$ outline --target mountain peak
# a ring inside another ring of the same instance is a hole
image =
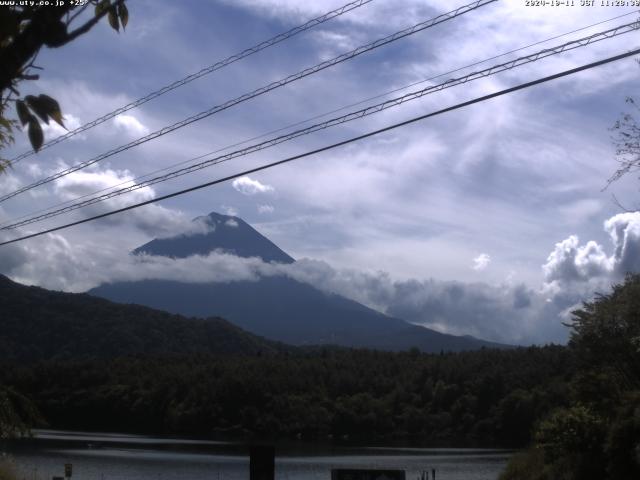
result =
[[[195,218],[194,221],[203,221],[211,225],[223,223],[223,224],[229,221],[238,220],[242,221],[240,218],[233,215],[227,215],[216,212],[212,212],[205,216],[200,216]]]
[[[221,251],[245,258],[257,257],[266,262],[287,263],[293,263],[295,260],[239,217],[226,215],[211,211],[209,215],[195,218],[193,222],[200,222],[204,228],[199,228],[167,238],[157,238],[139,247],[132,252],[136,254],[145,254],[177,258],[183,258],[194,255],[207,255],[214,251]]]

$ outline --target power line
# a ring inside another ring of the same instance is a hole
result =
[[[362,54],[462,15],[494,2],[498,0],[478,0],[446,13],[365,45],[287,77],[269,84],[251,92],[204,111],[144,136],[127,144],[118,147],[91,159],[80,163],[0,197],[1,202],[32,189],[50,182],[103,160],[116,154],[152,140],[248,100],[330,67],[351,59]]]
[[[4,227],[11,228],[15,227],[9,224],[43,212],[47,212],[56,208],[64,206],[85,198],[123,186],[132,182],[136,182],[152,176],[223,151],[278,133],[353,107],[405,90],[414,86],[462,71],[498,58],[502,57],[560,38],[606,23],[640,12],[636,10],[597,22],[520,47],[434,76],[400,87],[385,92],[314,116],[261,134],[217,149],[142,175],[120,183],[41,209],[14,218],[0,223],[0,231]]]
[[[631,51],[548,76],[505,89],[464,102],[433,112],[404,121],[339,142],[297,155],[208,182],[169,194],[91,217],[17,238],[1,242],[0,246],[14,243],[96,220],[175,197],[244,176],[340,147],[358,141],[420,121],[514,92],[593,68],[635,55],[640,54],[640,47]]]
[[[369,3],[374,0],[357,0],[349,3],[339,8],[326,13],[307,22],[275,36],[241,52],[230,56],[183,78],[163,87],[79,127],[44,144],[39,151],[43,150],[59,143],[105,122],[116,116],[139,106],[164,94],[229,65],[277,44],[314,27]],[[36,153],[34,150],[28,150],[10,160],[9,165],[14,164]]]
[[[435,85],[394,98],[339,117],[335,118],[283,135],[187,167],[141,182],[55,210],[7,225],[0,227],[0,230],[8,230],[38,222],[51,218],[128,193],[200,170],[218,164],[268,148],[275,146],[302,136],[365,117],[442,90],[483,78],[555,55],[636,30],[640,27],[640,22],[633,22],[628,24],[619,26],[553,47],[549,48],[468,74],[462,77],[450,79],[440,84]]]

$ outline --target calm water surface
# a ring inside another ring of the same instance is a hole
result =
[[[35,439],[25,444],[10,444],[9,451],[25,480],[50,480],[52,476],[63,476],[65,463],[73,463],[73,480],[247,480],[249,476],[249,459],[243,445],[225,442],[159,438],[131,435],[52,431],[37,431]],[[511,451],[484,449],[456,449],[316,446],[302,443],[294,446],[276,447],[276,478],[282,480],[329,480],[331,468],[382,468],[407,470],[407,480],[415,480],[422,470],[436,468],[438,480],[496,480],[511,455]]]

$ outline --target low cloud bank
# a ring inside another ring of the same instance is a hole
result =
[[[285,275],[328,292],[339,293],[390,315],[448,333],[467,334],[495,341],[525,344],[567,341],[568,332],[561,322],[566,320],[571,310],[598,291],[607,291],[613,283],[621,281],[626,272],[640,272],[640,213],[626,213],[614,216],[605,222],[604,227],[609,234],[613,247],[610,254],[604,246],[592,241],[581,244],[575,235],[557,243],[543,265],[544,283],[535,288],[520,284],[515,285],[507,283],[496,285],[427,279],[395,280],[386,272],[366,272],[349,269],[338,269],[321,260],[302,259],[290,265],[268,264],[257,258],[241,258],[222,252],[214,252],[207,256],[195,256],[183,259],[173,259],[143,255],[135,256],[121,251],[91,244],[71,245],[62,235],[54,234],[3,247],[0,251],[0,271],[19,282],[59,290],[80,292],[108,282],[161,279],[200,283],[211,282],[256,281],[265,276]]]
[[[323,290],[341,294],[395,317],[444,332],[459,335],[467,334],[494,341],[525,344],[567,341],[567,330],[561,323],[559,315],[567,306],[561,301],[559,306],[549,300],[542,291],[531,289],[524,285],[491,285],[484,283],[473,283],[442,281],[432,279],[422,280],[413,279],[400,281],[394,280],[385,272],[369,273],[351,270],[335,269],[324,262],[304,259],[284,268],[285,273],[293,278],[313,285]]]

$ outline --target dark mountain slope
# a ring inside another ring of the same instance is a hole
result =
[[[191,284],[165,280],[150,280],[104,284],[88,293],[122,303],[140,304],[174,313],[197,317],[220,316],[247,330],[274,340],[299,345],[333,344],[342,346],[374,348],[388,350],[402,350],[417,347],[426,352],[471,350],[483,347],[502,347],[500,345],[466,336],[462,337],[447,335],[394,318],[389,317],[347,298],[334,294],[327,294],[306,283],[302,283],[282,275],[251,281],[223,283]],[[239,218],[212,213],[196,220],[205,221],[213,227],[211,232],[193,235],[179,235],[174,237],[154,240],[134,250],[134,254],[142,253],[178,258],[221,250],[243,257],[258,257],[266,261],[293,263],[292,258]]]
[[[49,359],[74,359],[105,358],[133,354],[175,354],[198,353],[221,354],[254,354],[258,352],[271,352],[281,349],[278,345],[250,334],[220,318],[190,319],[140,306],[121,305],[87,295],[55,292],[36,287],[26,287],[0,275],[0,360],[25,362]]]
[[[268,277],[256,282],[189,284],[173,281],[153,280],[107,284],[94,289],[89,293],[123,303],[138,303],[158,309],[190,316],[204,317],[214,312],[246,330],[279,341],[296,345],[321,344],[373,348],[395,351],[417,347],[426,352],[471,350],[485,347],[501,347],[499,345],[469,337],[447,335],[397,319],[389,317],[339,295],[327,294],[309,285],[284,277]]]
[[[258,257],[267,262],[291,263],[295,260],[241,219],[237,217],[222,215],[214,212],[205,217],[200,217],[194,220],[204,222],[212,229],[208,232],[184,235],[163,239],[156,239],[134,250],[134,254],[143,253],[174,258],[183,258],[193,255],[206,255],[215,250],[221,250],[242,257]]]

